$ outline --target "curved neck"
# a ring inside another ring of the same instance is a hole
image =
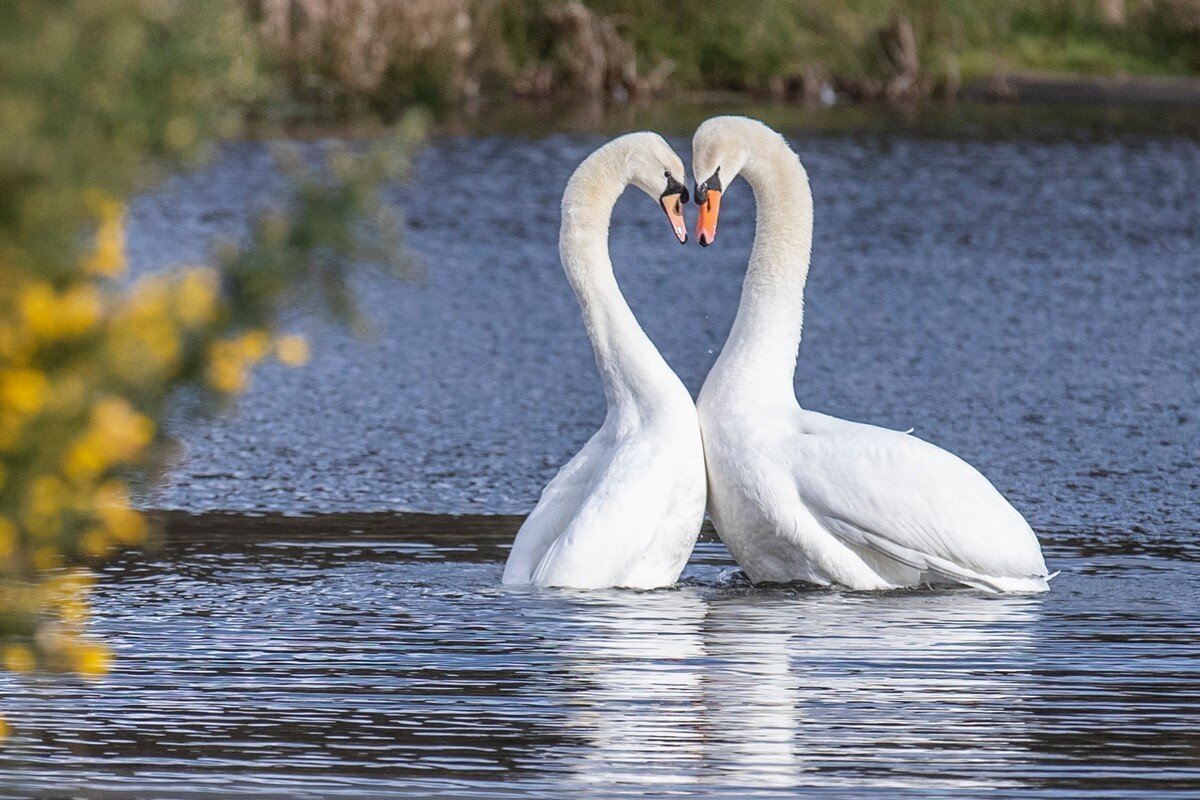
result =
[[[807,175],[798,158],[782,137],[765,128],[748,137],[747,148],[751,154],[741,172],[754,191],[756,206],[756,232],[737,314],[729,336],[713,371],[725,386],[764,400],[795,399],[794,377],[803,321],[803,294],[809,268],[813,225],[813,205]]]
[[[616,282],[608,248],[609,228],[613,207],[630,180],[623,173],[626,160],[622,154],[603,148],[583,162],[569,181],[563,198],[560,237],[560,255],[566,274],[579,302],[588,336],[594,351],[609,407],[631,405],[646,406],[663,397],[670,386],[678,380],[638,323]]]

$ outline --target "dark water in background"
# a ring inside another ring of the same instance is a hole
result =
[[[438,137],[420,158],[414,183],[396,192],[410,216],[409,240],[429,269],[424,289],[364,268],[355,279],[377,335],[359,340],[312,316],[296,314],[294,326],[311,334],[316,358],[304,371],[267,367],[235,414],[181,426],[182,462],[148,505],[192,511],[233,510],[242,516],[174,522],[165,550],[110,567],[100,585],[95,629],[118,649],[116,672],[97,683],[0,677],[0,706],[16,733],[0,749],[0,796],[167,797],[647,797],[1200,797],[1200,356],[1200,147],[1194,137],[1049,131],[1036,135],[927,136],[925,131],[802,132],[791,136],[813,179],[818,220],[797,391],[808,408],[915,432],[978,465],[1033,523],[1059,576],[1049,596],[993,598],[968,592],[864,594],[744,586],[719,544],[702,543],[679,589],[649,593],[507,592],[496,586],[516,518],[391,517],[380,510],[524,514],[544,483],[599,425],[604,403],[576,306],[556,259],[559,194],[571,170],[603,137],[570,134]],[[753,198],[740,182],[728,192],[717,246],[679,248],[651,201],[631,191],[618,205],[611,237],[618,277],[646,329],[691,388],[697,389],[729,327],[752,234]],[[171,181],[133,206],[131,258],[145,270],[200,258],[214,234],[237,234],[248,207],[278,188],[263,146],[227,145],[211,169]],[[268,512],[335,514],[308,521],[243,516]],[[671,139],[687,163],[688,140]]]
[[[802,405],[836,415],[916,432],[978,466],[1039,527],[1112,529],[1172,536],[1200,531],[1200,323],[1200,144],[1184,137],[941,139],[875,134],[799,134],[791,138],[810,170],[816,201],[815,248],[797,382]],[[559,193],[572,169],[601,138],[557,135],[539,139],[507,136],[437,138],[420,158],[414,182],[398,195],[409,213],[411,245],[428,266],[423,290],[369,269],[358,275],[361,302],[378,327],[367,341],[310,318],[295,321],[314,338],[315,359],[305,371],[266,368],[236,415],[176,427],[185,443],[185,459],[150,505],[195,510],[527,512],[554,471],[589,438],[603,417],[603,396],[576,305],[556,258]],[[611,248],[622,285],[645,328],[691,389],[697,389],[729,329],[752,236],[753,201],[740,180],[728,192],[716,247],[678,246],[651,200],[632,190],[617,205]],[[201,256],[215,232],[237,232],[247,206],[275,191],[268,155],[258,144],[225,147],[213,168],[171,182],[134,205],[130,246],[133,259],[148,268]],[[687,161],[688,140],[671,140]]]
[[[428,519],[361,516],[313,521],[204,521],[177,532],[163,553],[110,566],[99,588],[96,629],[117,648],[117,669],[100,682],[0,679],[13,736],[0,751],[0,797],[684,797],[957,798],[969,797],[1176,798],[1200,796],[1200,547],[1052,531],[1046,556],[1063,572],[1049,595],[996,597],[969,592],[861,594],[744,585],[720,545],[702,542],[678,589],[652,592],[511,591],[498,588],[502,559],[517,523],[514,518]]]

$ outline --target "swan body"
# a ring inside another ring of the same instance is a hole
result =
[[[664,179],[687,195],[672,175],[684,176],[682,163],[660,135],[636,132],[614,140],[586,158],[570,179],[563,199],[560,251],[565,271],[579,300],[607,397],[607,414],[601,427],[545,488],[538,503],[517,534],[503,574],[503,583],[588,589],[612,587],[647,589],[674,584],[690,556],[703,518],[706,499],[706,479],[698,418],[692,397],[639,326],[616,283],[608,253],[608,227],[614,203],[630,182],[658,198]],[[685,239],[681,213],[667,207],[665,192],[664,206],[681,241]]]
[[[1048,590],[1048,575],[1037,537],[1022,516],[979,471],[952,454],[909,434],[844,420],[800,408],[793,383],[803,315],[803,293],[812,242],[812,197],[804,167],[783,138],[756,120],[720,116],[704,123],[696,133],[692,150],[698,202],[706,201],[706,185],[727,185],[739,173],[751,184],[757,203],[756,234],[737,316],[728,339],[697,399],[709,479],[709,511],[719,535],[752,582],[802,581],[868,591],[933,584],[968,586],[991,592],[1039,592]],[[716,221],[701,211],[701,244],[711,243]]]

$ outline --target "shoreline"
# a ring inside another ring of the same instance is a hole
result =
[[[996,75],[964,84],[955,97],[899,102],[840,98],[830,105],[768,96],[757,92],[721,91],[665,92],[652,97],[615,104],[601,99],[557,96],[542,98],[495,97],[445,111],[432,119],[429,129],[431,136],[490,135],[546,136],[560,134],[612,135],[641,127],[670,135],[689,135],[701,121],[716,114],[731,113],[758,117],[780,129],[833,133],[880,132],[975,138],[1004,137],[1057,137],[1083,132],[1156,135],[1180,135],[1200,139],[1200,77],[1138,76],[1077,76],[1023,72]],[[368,138],[388,132],[391,123],[373,116],[325,117],[308,109],[272,122],[253,119],[240,139],[259,140],[284,137],[305,140],[324,138]]]
[[[1200,77],[1143,75],[1093,76],[1029,72],[1016,72],[1005,74],[998,73],[987,78],[965,84],[960,93],[960,100],[972,102],[1014,102],[1022,105],[1047,104],[1144,107],[1161,106],[1180,108],[1200,107]]]

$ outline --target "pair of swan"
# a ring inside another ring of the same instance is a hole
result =
[[[864,591],[936,584],[964,586],[995,592],[1046,592],[1049,578],[1037,538],[1027,522],[978,471],[952,454],[910,435],[801,409],[793,383],[802,324],[803,297],[812,241],[813,207],[806,171],[783,137],[756,120],[719,116],[702,124],[692,141],[696,201],[700,206],[696,235],[703,246],[713,243],[723,190],[740,174],[751,185],[757,203],[756,232],[737,315],[728,339],[695,403],[640,327],[616,284],[608,254],[608,226],[616,199],[631,183],[658,200],[681,244],[687,240],[681,206],[688,201],[682,162],[658,134],[635,132],[612,141],[588,157],[572,175],[563,198],[560,255],[581,307],[605,389],[608,408],[603,426],[551,481],[516,537],[503,577],[504,583],[580,588],[621,587],[647,589],[674,584],[691,554],[706,505],[721,539],[752,582],[805,582]]]

